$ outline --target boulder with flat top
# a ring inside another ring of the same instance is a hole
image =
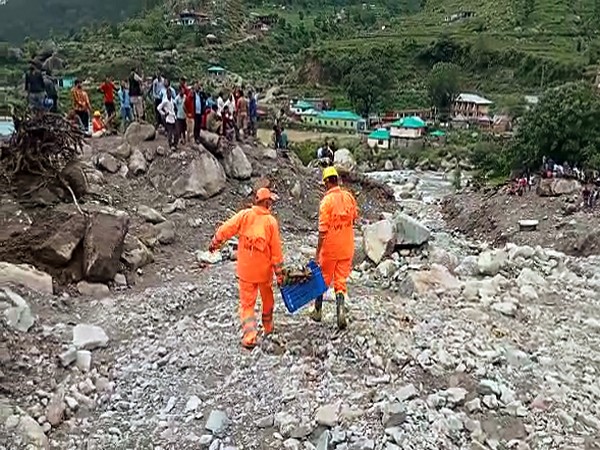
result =
[[[225,187],[226,183],[226,177],[224,169],[217,159],[210,153],[204,152],[196,156],[182,171],[176,180],[172,183],[171,192],[174,196],[187,198],[196,197],[206,199],[214,196],[221,192]]]
[[[129,218],[125,215],[115,215],[103,213],[97,213],[89,221],[84,239],[83,247],[84,251],[84,277],[90,281],[105,283],[113,280],[119,269],[119,260],[123,250],[124,241],[128,231],[129,223]]]

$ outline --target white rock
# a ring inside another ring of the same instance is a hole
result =
[[[188,400],[185,407],[185,412],[187,413],[192,412],[197,410],[201,404],[201,400],[196,395],[192,395]]]
[[[546,281],[543,276],[529,268],[523,268],[517,279],[517,284],[520,286],[530,285],[535,286],[542,286],[546,284]]]
[[[216,252],[212,253],[208,251],[200,251],[200,250],[196,252],[196,258],[198,262],[209,264],[216,264],[222,261],[222,256],[221,252]]]
[[[229,424],[229,420],[227,415],[224,411],[218,410],[211,410],[210,414],[206,423],[205,428],[210,431],[214,434],[220,434],[224,432]]]
[[[86,324],[79,324],[73,328],[73,345],[78,349],[83,349],[92,350],[99,347],[105,347],[108,345],[109,339],[104,330],[98,326]]]
[[[487,408],[491,409],[495,409],[498,407],[498,403],[497,399],[495,395],[485,395],[483,398],[483,403]]]
[[[92,356],[90,350],[78,350],[76,357],[76,366],[83,372],[89,372],[91,368],[91,364]]]
[[[533,286],[529,285],[524,285],[520,287],[519,291],[522,297],[527,300],[531,301],[535,301],[539,300],[539,298],[538,294]]]
[[[338,405],[328,404],[330,405],[325,405],[319,408],[316,413],[316,420],[318,424],[329,427],[333,427],[337,424],[338,420],[338,415],[337,413],[338,409]]]
[[[380,263],[384,256],[391,254],[396,242],[396,232],[394,224],[388,220],[382,220],[372,224],[366,225],[363,229],[363,247],[368,258],[376,264]]]
[[[477,412],[481,410],[481,402],[479,398],[474,398],[474,399],[470,401],[465,403],[465,407],[468,412],[471,413]]]
[[[506,316],[513,317],[515,316],[517,310],[517,306],[515,303],[511,302],[500,302],[492,304],[491,308],[496,311]]]
[[[48,440],[42,427],[30,416],[22,416],[19,422],[18,429],[25,442],[32,445],[36,450],[39,449],[47,450],[50,448]]]
[[[396,391],[395,396],[398,400],[399,401],[407,401],[417,396],[418,392],[416,388],[412,383],[401,388],[400,390]]]
[[[448,400],[451,404],[458,405],[465,401],[468,392],[466,389],[458,387],[454,387],[446,390],[445,394]]]
[[[300,450],[301,446],[300,442],[296,439],[291,438],[284,441],[283,445],[286,450]]]
[[[377,266],[377,270],[381,277],[384,278],[389,278],[393,275],[396,270],[396,265],[393,260],[384,260]]]
[[[9,327],[21,332],[26,332],[34,325],[35,321],[28,304],[22,297],[6,287],[4,290],[0,292],[0,306],[3,299],[14,306],[9,307],[4,310],[4,316]]]
[[[141,217],[148,222],[155,224],[161,223],[165,221],[165,217],[161,215],[158,211],[145,205],[139,205],[137,209],[137,214]]]
[[[46,273],[38,270],[34,267],[30,265],[24,264],[17,265],[5,262],[0,262],[0,285],[14,284],[15,285],[24,287],[32,290],[50,294],[53,294],[52,277]]]
[[[356,161],[352,153],[347,149],[343,148],[337,150],[334,155],[334,165],[340,174],[347,174],[354,171],[356,168]]]
[[[494,276],[505,266],[507,262],[508,256],[505,251],[501,250],[490,250],[484,252],[480,254],[477,262],[480,274]]]

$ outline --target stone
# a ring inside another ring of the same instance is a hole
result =
[[[317,442],[316,450],[328,450],[330,446],[330,440],[331,436],[329,431],[325,430],[320,436]]]
[[[498,383],[492,380],[484,379],[479,382],[477,389],[478,393],[482,395],[501,395],[501,389]]]
[[[97,158],[97,164],[98,168],[102,169],[110,173],[114,173],[118,172],[121,166],[121,162],[113,156],[107,153],[100,153]]]
[[[107,149],[107,153],[121,160],[127,160],[130,156],[132,152],[132,148],[129,144],[125,142],[119,146]]]
[[[535,253],[535,249],[530,246],[514,246],[508,250],[508,255],[510,260],[513,261],[518,258],[529,259],[533,257]]]
[[[220,410],[212,410],[209,415],[208,419],[206,423],[205,428],[213,433],[213,434],[218,435],[225,431],[229,424],[229,420],[227,415],[224,411]]]
[[[565,411],[561,409],[557,409],[556,408],[555,413],[559,419],[563,426],[563,427],[570,428],[575,424],[575,419],[571,416]]]
[[[109,339],[104,330],[100,326],[85,324],[78,324],[73,329],[73,345],[78,349],[89,350],[93,350],[100,347],[105,347],[108,345]]]
[[[185,407],[185,413],[194,412],[199,408],[200,404],[201,406],[201,402],[200,398],[195,395],[192,395],[188,400]]]
[[[223,167],[227,176],[231,178],[243,180],[249,179],[252,174],[252,166],[246,155],[241,147],[236,145],[229,151],[225,151],[223,159]]]
[[[380,263],[384,256],[390,256],[396,244],[396,230],[393,223],[388,220],[382,220],[375,223],[367,225],[363,228],[363,245],[366,255],[373,263],[378,264]]]
[[[289,436],[294,428],[298,427],[299,421],[297,418],[286,412],[280,412],[274,415],[274,425],[279,431],[283,436]]]
[[[563,195],[579,194],[581,190],[581,184],[577,179],[557,178],[541,178],[537,186],[536,191],[537,195],[544,197],[553,197]]]
[[[49,442],[41,426],[31,417],[26,415],[21,417],[19,422],[18,429],[24,441],[33,446],[34,449],[39,450],[49,450],[50,448]]]
[[[259,428],[269,428],[273,427],[274,423],[274,419],[272,415],[268,415],[258,419],[259,420],[255,421],[255,425]]]
[[[462,260],[458,266],[454,269],[454,273],[458,275],[467,277],[476,275],[479,273],[478,262],[478,258],[475,256],[467,256]]]
[[[166,221],[155,226],[155,227],[158,232],[157,238],[159,243],[165,245],[172,244],[175,240],[176,235],[175,231],[175,227],[174,223],[170,221]]]
[[[419,246],[424,244],[430,239],[431,233],[426,227],[410,216],[401,212],[397,212],[393,217],[393,222],[395,226],[396,234],[396,245],[405,246]]]
[[[84,296],[102,298],[110,296],[110,290],[108,286],[104,284],[100,283],[91,283],[84,281],[80,281],[77,285],[77,289],[80,294]]]
[[[417,271],[408,273],[406,277],[403,281],[400,287],[400,291],[405,295],[410,295],[414,292],[423,295],[431,291],[435,291],[439,290],[446,291],[459,291],[462,286],[461,282],[452,275],[446,267],[435,264],[431,264],[430,270]]]
[[[161,215],[158,211],[145,205],[140,205],[137,209],[137,214],[145,220],[150,223],[155,224],[165,222],[165,217]]]
[[[65,394],[62,389],[58,389],[58,390],[52,397],[47,407],[46,412],[46,416],[47,420],[52,426],[57,427],[63,421],[66,408],[66,405],[64,401]]]
[[[92,358],[90,350],[78,350],[76,357],[76,367],[83,372],[89,372],[91,368],[91,362]]]
[[[53,293],[52,277],[46,273],[38,270],[33,266],[26,264],[21,264],[17,265],[6,262],[0,262],[0,285],[6,285],[10,284],[26,288],[31,290],[49,294]]]
[[[156,157],[158,152],[157,148],[152,147],[148,147],[143,150],[143,152],[144,156],[149,163],[151,163]]]
[[[134,148],[131,155],[129,159],[128,167],[129,171],[135,176],[141,175],[147,172],[148,168],[147,160],[143,154],[138,148]]]
[[[542,286],[546,284],[546,281],[542,275],[529,268],[525,267],[521,271],[517,279],[517,285],[521,287],[529,285],[530,286]]]
[[[328,427],[334,427],[338,422],[338,405],[329,404],[320,407],[316,413],[316,420],[318,424]]]
[[[129,227],[129,218],[123,214],[119,216],[102,213],[98,213],[91,218],[88,224],[83,243],[83,270],[85,278],[90,281],[105,283],[113,280],[119,268],[119,260],[123,250],[125,238]]]
[[[284,441],[283,445],[284,449],[291,450],[300,450],[301,446],[299,441],[297,439],[291,438]]]
[[[522,297],[527,300],[533,301],[537,301],[539,298],[538,294],[533,286],[529,285],[525,285],[520,287],[519,292]]]
[[[503,269],[507,262],[508,258],[507,253],[503,250],[491,250],[483,252],[479,255],[477,263],[478,265],[479,273],[486,275],[493,276],[499,273],[501,269]]]
[[[209,153],[201,153],[185,167],[177,179],[172,183],[171,190],[172,194],[178,197],[186,197],[184,198],[198,197],[202,199],[206,199],[214,196],[221,192],[226,186],[226,176],[223,168],[216,158]]]
[[[377,267],[377,270],[379,274],[382,278],[389,278],[393,275],[396,270],[396,265],[393,260],[384,260],[386,261],[382,261]]]
[[[218,252],[200,251],[200,250],[196,252],[196,260],[201,263],[210,264],[216,264],[222,261],[222,256],[221,252],[216,251]]]
[[[120,286],[127,286],[127,280],[125,275],[120,273],[119,273],[115,275],[114,281],[115,285]]]
[[[125,132],[124,137],[125,140],[129,145],[134,146],[141,144],[142,142],[154,140],[156,136],[156,131],[153,125],[146,123],[134,122],[130,124]]]
[[[8,326],[20,332],[27,332],[34,325],[35,321],[29,306],[25,300],[19,295],[7,288],[4,288],[4,290],[0,292],[0,307],[2,304],[2,299],[6,300],[11,305],[4,310],[4,316]]]
[[[200,446],[208,446],[212,441],[214,436],[206,434],[208,435],[202,435],[197,441]]]
[[[60,267],[65,265],[72,259],[74,251],[82,241],[84,237],[86,229],[86,222],[85,217],[80,214],[77,214],[72,216],[43,243],[36,249],[36,255],[41,260],[55,267]]]
[[[457,256],[439,247],[435,246],[430,246],[430,249],[428,258],[431,263],[437,264],[445,267],[451,272],[455,270],[459,265],[459,261]]]
[[[469,413],[473,413],[478,412],[481,410],[481,402],[479,398],[474,398],[474,399],[470,401],[465,403],[465,408]]]
[[[506,301],[508,302],[500,302],[492,304],[491,307],[493,310],[498,312],[506,316],[510,317],[514,317],[516,313],[517,309],[517,305],[515,303]]]
[[[334,159],[334,166],[337,170],[340,175],[345,175],[355,171],[357,163],[351,151],[345,148],[335,150]]]
[[[65,396],[65,402],[68,408],[72,411],[76,411],[79,407],[77,400],[72,397],[68,396]]]
[[[495,395],[485,395],[483,398],[483,403],[487,408],[492,409],[496,409],[498,406],[498,401]]]
[[[77,355],[77,351],[76,347],[72,346],[67,350],[59,355],[59,359],[61,363],[62,367],[67,367],[76,361]]]
[[[465,400],[468,393],[466,389],[458,387],[454,387],[446,390],[445,393],[447,399],[451,404],[458,405],[462,404]]]
[[[418,395],[418,392],[416,388],[413,384],[409,384],[400,389],[400,390],[396,391],[395,396],[396,399],[401,402],[410,400]]]
[[[384,170],[387,171],[393,171],[394,169],[394,165],[392,161],[388,160],[386,160],[384,166]]]
[[[154,261],[154,254],[136,237],[128,234],[125,239],[123,250],[120,258],[130,270],[136,270],[149,264]]]
[[[167,214],[171,214],[177,211],[184,211],[186,208],[186,201],[183,199],[176,199],[174,202],[167,205],[163,208],[163,213]]]
[[[295,199],[300,199],[302,196],[302,184],[297,180],[296,179],[293,186],[290,190],[290,195]]]

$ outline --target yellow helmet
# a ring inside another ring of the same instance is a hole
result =
[[[100,111],[96,110],[93,115],[95,117],[100,117],[101,115]]]
[[[339,177],[337,170],[332,166],[328,167],[326,167],[323,171],[323,175],[322,177],[323,181],[331,177]]]

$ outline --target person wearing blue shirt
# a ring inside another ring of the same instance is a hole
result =
[[[125,130],[129,124],[133,121],[133,115],[130,95],[129,92],[129,87],[126,81],[122,81],[118,94],[119,99],[121,107],[121,117],[123,125],[123,130]]]
[[[187,129],[186,115],[185,104],[185,93],[182,88],[177,96],[174,101],[175,105],[176,119],[176,145],[184,140]]]

